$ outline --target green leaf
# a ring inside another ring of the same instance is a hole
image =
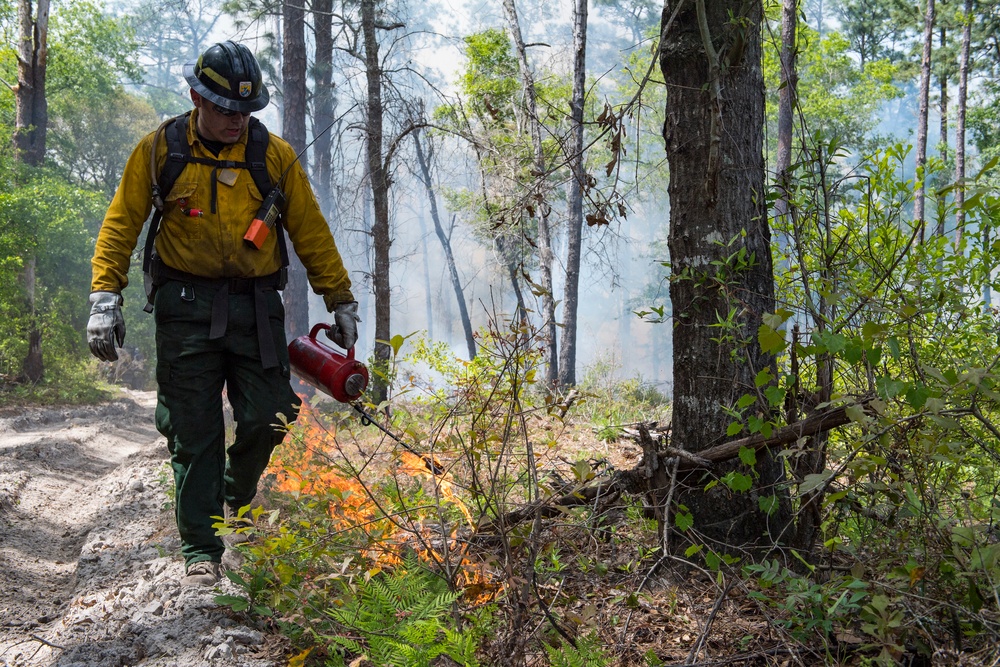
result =
[[[837,334],[826,332],[818,332],[813,334],[814,340],[832,354],[838,354],[844,349],[847,343],[847,338],[842,334]]]
[[[887,376],[883,376],[876,379],[876,391],[880,397],[887,400],[896,397],[899,393],[903,391],[905,387],[905,383],[901,381],[893,379]]]
[[[757,373],[755,377],[755,387],[759,388],[769,383],[773,380],[773,376],[769,368],[766,368]]]
[[[855,404],[845,407],[845,415],[853,422],[858,423],[862,423],[867,419],[862,406]]]
[[[765,396],[767,397],[769,405],[773,407],[781,406],[784,402],[786,393],[785,389],[774,386],[770,386],[765,389]]]
[[[807,474],[803,479],[802,483],[799,484],[798,491],[800,495],[804,495],[824,485],[833,474],[832,470],[821,473],[817,473]]]
[[[246,611],[250,606],[249,601],[244,597],[228,595],[219,595],[214,597],[214,600],[217,604],[230,607],[235,611],[238,612]]]
[[[900,358],[901,354],[899,342],[896,337],[892,337],[888,339],[887,344],[889,348],[890,356],[897,362]]]
[[[908,404],[915,410],[919,410],[923,407],[931,393],[929,389],[923,384],[919,382],[908,387],[904,394]]]
[[[752,478],[749,476],[739,472],[733,471],[723,476],[722,480],[731,490],[738,492],[745,492],[752,488]]]
[[[683,532],[691,528],[694,524],[692,513],[683,511],[676,511],[674,517],[674,521],[677,528]]]
[[[849,363],[853,365],[858,363],[864,357],[864,348],[857,341],[853,341],[846,346],[843,355],[844,359]]]
[[[689,546],[685,551],[684,554],[686,558],[689,558],[703,549],[703,545],[699,544]]]
[[[786,342],[784,336],[784,332],[771,327],[763,323],[758,330],[758,340],[761,348],[764,353],[777,354],[784,350],[786,346]]]
[[[759,509],[771,517],[778,509],[779,505],[779,498],[775,495],[769,495],[765,496],[759,496],[758,501]]]
[[[727,436],[733,436],[740,433],[743,430],[744,426],[741,422],[733,422],[728,425],[727,431]]]
[[[737,403],[736,407],[738,410],[742,410],[756,402],[756,397],[752,394],[745,394],[740,397]]]
[[[742,462],[749,466],[754,466],[756,462],[756,453],[753,449],[743,446],[739,449],[739,457]]]

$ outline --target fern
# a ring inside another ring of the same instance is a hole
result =
[[[442,579],[426,569],[413,558],[408,558],[402,567],[389,574],[383,573],[358,583],[356,592],[346,598],[341,608],[326,610],[326,614],[345,629],[341,634],[326,638],[355,655],[366,654],[374,664],[401,667],[430,667],[432,661],[443,654],[458,663],[470,667],[479,666],[475,656],[479,639],[471,632],[457,630],[448,626],[451,621],[450,609],[461,593],[450,591]]]
[[[576,648],[560,636],[560,646],[552,646],[544,643],[551,667],[604,667],[610,664],[610,659],[605,653],[601,645],[600,641],[595,632],[577,640]]]

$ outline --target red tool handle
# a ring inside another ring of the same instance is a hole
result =
[[[317,323],[310,331],[309,337],[315,340],[318,333],[322,330],[330,329],[331,325],[324,323]],[[347,353],[346,358],[352,361],[355,357],[354,346],[346,350]],[[319,341],[322,345],[322,341]]]

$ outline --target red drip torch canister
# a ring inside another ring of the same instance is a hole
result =
[[[369,380],[368,370],[365,365],[355,360],[354,347],[348,349],[346,357],[315,339],[319,331],[330,328],[329,324],[319,323],[314,326],[308,336],[301,336],[292,341],[288,347],[291,369],[299,378],[343,403],[351,403],[359,398],[367,387]]]

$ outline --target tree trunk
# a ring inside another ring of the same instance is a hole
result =
[[[547,206],[541,206],[537,220],[538,228],[537,246],[539,251],[539,267],[541,276],[543,323],[547,348],[547,364],[546,381],[549,388],[557,387],[559,380],[559,364],[557,342],[557,327],[552,270],[554,260]],[[534,170],[536,174],[535,194],[544,199],[544,179],[541,175],[547,172],[543,150],[541,122],[538,117],[533,75],[528,62],[514,0],[503,0],[503,7],[517,55],[524,94],[524,104],[525,122],[529,125],[534,155]]]
[[[926,0],[926,7],[920,81],[915,172],[916,186],[914,197],[914,221],[920,228],[919,237],[921,242],[924,242],[925,215],[925,192],[928,125],[929,97],[934,22],[935,18],[935,5],[934,0]]]
[[[298,153],[306,146],[306,99],[307,95],[304,9],[298,0],[285,0],[283,7],[283,40],[282,81],[283,87],[282,136]],[[305,269],[295,253],[291,252],[289,257],[288,280],[283,296],[286,313],[286,329],[289,340],[309,333],[309,288]],[[300,390],[307,385],[300,385]]]
[[[29,309],[30,325],[28,335],[28,350],[22,365],[24,379],[30,382],[38,382],[43,378],[44,368],[41,343],[43,338],[38,324],[36,302],[37,279],[36,274],[36,258],[32,256],[26,260],[25,273],[25,288],[27,301]]]
[[[430,172],[430,168],[421,143],[419,130],[413,130],[413,138],[420,175],[428,198],[434,228],[445,255],[447,267],[458,305],[470,361],[476,357],[476,343],[463,289],[449,238],[442,226],[438,210]]]
[[[39,0],[35,15],[31,0],[20,0],[18,10],[20,29],[20,38],[18,50],[18,84],[16,92],[16,112],[14,142],[19,162],[33,166],[39,166],[44,162],[48,114],[45,88],[47,60],[47,34],[49,10],[49,0]]]
[[[797,102],[797,83],[798,79],[796,61],[797,0],[784,0],[782,14],[780,68],[780,78],[777,135],[776,176],[779,197],[775,205],[775,218],[781,219],[789,212],[788,189],[790,178],[789,170],[791,163],[795,106]],[[781,253],[783,256],[791,241],[786,235],[782,234],[778,238]]]
[[[49,0],[39,0],[35,11],[30,0],[20,0],[18,7],[20,38],[18,50],[18,84],[15,96],[15,125],[14,142],[15,154],[19,162],[31,166],[42,166],[45,157],[48,114],[45,88],[47,63],[47,36],[49,12]],[[29,314],[28,347],[26,356],[22,363],[23,378],[31,382],[38,382],[44,377],[44,366],[42,353],[42,334],[38,324],[36,297],[36,258],[32,255],[25,257],[25,292]]]
[[[367,86],[367,162],[373,197],[374,219],[372,230],[374,250],[373,283],[375,299],[375,344],[374,359],[377,367],[373,384],[373,394],[376,404],[385,401],[388,396],[387,374],[392,350],[388,343],[391,337],[390,318],[390,287],[389,280],[391,239],[389,224],[388,193],[389,185],[382,152],[383,130],[383,117],[381,72],[375,22],[375,0],[361,0],[361,16],[364,45]]]
[[[776,375],[774,357],[761,351],[757,337],[762,316],[775,310],[769,231],[765,205],[765,170],[763,154],[764,95],[760,33],[762,6],[760,0],[686,1],[672,24],[669,19],[677,0],[666,1],[661,21],[665,34],[659,56],[667,92],[664,138],[669,165],[671,296],[673,315],[674,384],[672,442],[694,453],[722,442],[733,419],[728,413],[745,393],[758,396],[754,407],[764,417],[769,416],[768,403],[754,383],[758,373],[769,368]],[[755,469],[758,476],[751,491],[735,493],[722,483],[705,492],[701,477],[682,481],[673,498],[691,511],[698,537],[691,540],[717,548],[755,545],[780,536],[788,521],[788,502],[780,502],[784,467],[768,451],[757,454]],[[771,517],[762,511],[759,499],[772,496],[779,501]],[[720,474],[739,469],[740,464],[729,464]],[[720,318],[731,325],[720,330]]]
[[[965,200],[965,161],[966,119],[968,88],[968,81],[971,35],[972,8],[973,0],[965,0],[964,6],[961,50],[959,60],[959,75],[955,140],[955,178],[956,186],[954,198],[956,213],[955,246],[960,247],[964,232],[965,218],[964,204]]]
[[[948,127],[949,113],[949,95],[948,86],[950,73],[942,69],[938,76],[939,96],[939,114],[940,118],[939,129],[939,140],[938,144],[941,161],[947,161],[949,149]],[[945,227],[946,217],[942,210],[937,217],[935,234],[941,236],[945,235]],[[942,53],[947,53],[947,29],[944,25],[939,30],[939,44]],[[939,209],[944,206],[944,198],[939,199]]]
[[[329,216],[333,208],[331,201],[332,163],[331,149],[332,145],[332,136],[330,127],[334,120],[334,111],[336,104],[335,88],[332,82],[333,64],[332,0],[314,0],[312,4],[315,35],[315,63],[313,73],[315,85],[313,124],[313,135],[316,139],[313,148],[314,173],[313,178],[316,185],[317,198],[325,215]]]
[[[515,259],[515,251],[510,247],[508,238],[501,234],[495,238],[497,252],[501,257],[507,272],[515,298],[516,307],[515,318],[515,324],[523,330],[523,337],[526,342],[529,337],[527,308],[521,288],[519,275],[520,271],[519,264]]]
[[[560,350],[559,371],[559,387],[568,388],[576,385],[576,363],[580,273],[583,219],[583,192],[586,176],[584,166],[584,119],[586,64],[586,46],[589,0],[574,0],[573,23],[574,56],[572,93],[570,102],[571,116],[570,120],[571,128],[568,144],[569,164],[572,175],[569,183],[568,206],[566,275],[565,280],[563,304],[563,324]]]

